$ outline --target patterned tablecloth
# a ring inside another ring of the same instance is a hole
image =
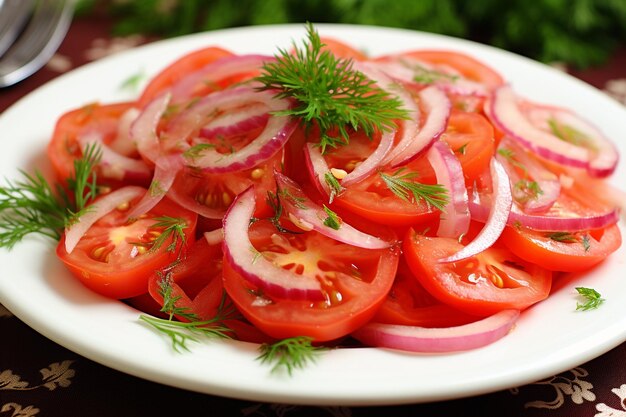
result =
[[[626,417],[626,343],[596,359],[563,373],[529,385],[481,396],[450,401],[389,407],[313,407],[253,402],[230,399],[190,392],[139,379],[107,368],[80,356],[46,339],[28,327],[0,304],[0,417],[61,416],[122,416],[193,415],[274,416],[334,416],[339,417],[384,415],[403,416],[440,415],[459,416],[583,416]],[[66,39],[58,52],[45,68],[32,77],[13,87],[0,91],[0,112],[37,87],[66,71],[120,50],[146,43],[150,40],[139,36],[110,38],[110,22],[89,18],[75,19]],[[605,67],[572,73],[626,104],[626,49],[621,49]]]

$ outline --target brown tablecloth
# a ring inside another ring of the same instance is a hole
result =
[[[158,416],[162,415],[269,416],[377,416],[381,415],[404,416],[440,415],[453,416],[583,416],[626,417],[626,343],[598,358],[566,372],[529,385],[481,396],[450,401],[389,407],[312,407],[252,402],[195,393],[139,379],[107,368],[67,350],[36,333],[0,305],[0,417],[61,416]],[[142,37],[110,38],[110,22],[93,18],[76,18],[59,51],[47,66],[34,76],[15,86],[0,91],[0,112],[37,87],[62,73],[105,55],[150,41]],[[626,104],[626,49],[622,49],[602,68],[571,72],[576,76],[605,91]]]

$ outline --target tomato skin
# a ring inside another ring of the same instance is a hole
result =
[[[334,55],[339,58],[346,59],[351,59],[357,61],[364,61],[368,59],[367,55],[361,51],[339,40],[325,37],[321,37],[321,41],[323,45],[322,50],[328,50]]]
[[[418,282],[402,259],[391,290],[372,321],[379,323],[425,327],[431,328],[457,326],[469,323],[478,320],[478,317],[464,313],[438,301],[427,292]]]
[[[83,156],[78,141],[79,135],[93,131],[101,133],[105,144],[113,140],[117,134],[118,124],[123,114],[135,105],[131,102],[121,102],[123,103],[104,104],[94,103],[66,112],[57,120],[53,134],[47,148],[47,155],[58,179],[63,183],[73,176],[73,170],[74,160]],[[124,178],[122,182],[126,184],[145,185],[149,184],[150,177],[143,178]],[[121,181],[102,180],[103,176],[98,175],[99,183],[116,184]]]
[[[69,254],[65,249],[65,236],[61,238],[56,250],[57,256],[73,274],[86,286],[95,292],[110,298],[121,299],[130,298],[146,293],[150,276],[175,261],[180,251],[184,252],[185,248],[179,243],[176,250],[167,252],[166,248],[171,242],[171,237],[160,248],[137,255],[137,247],[132,243],[149,234],[150,230],[142,227],[147,223],[156,223],[150,219],[161,216],[183,218],[187,224],[184,233],[187,241],[191,240],[196,229],[197,215],[176,205],[165,197],[160,203],[143,218],[136,221],[146,221],[141,224],[142,228],[130,236],[130,231],[126,232],[125,212],[114,211],[105,216],[93,225],[81,239],[74,250]],[[99,260],[94,257],[95,250],[113,247],[111,256]],[[117,242],[111,242],[111,234],[115,234]]]
[[[169,276],[170,300],[174,300],[175,308],[184,309],[186,314],[192,314],[200,321],[212,321],[221,314],[226,314],[230,316],[214,324],[218,326],[225,327],[233,331],[224,330],[225,334],[238,340],[255,343],[270,343],[274,340],[238,317],[237,313],[230,308],[231,302],[229,298],[225,293],[222,282],[222,255],[221,244],[209,244],[204,237],[200,237],[190,247],[186,254],[184,261],[173,267]],[[153,273],[149,280],[149,291],[152,301],[160,307],[164,306],[164,299],[161,284],[164,274]],[[175,316],[179,321],[186,322],[190,321],[187,317]]]
[[[505,245],[520,258],[554,271],[571,272],[577,272],[586,270],[601,262],[621,246],[622,240],[618,225],[612,225],[604,229],[591,231],[585,234],[588,240],[588,249],[586,249],[579,232],[580,241],[572,242],[557,241],[549,237],[550,233],[533,231],[525,228],[507,227],[501,237]]]
[[[480,176],[484,171],[488,169],[491,158],[494,154],[495,150],[494,130],[492,126],[485,117],[480,114],[453,109],[450,115],[446,131],[442,134],[441,139],[445,141],[455,153],[462,167],[466,185],[471,186],[476,178]]]
[[[203,67],[221,58],[232,56],[231,52],[221,48],[210,46],[186,54],[166,67],[153,78],[145,88],[141,96],[138,100],[138,107],[143,108],[154,99],[162,92],[168,89],[190,73]]]
[[[470,314],[485,316],[507,309],[522,310],[546,298],[549,294],[552,278],[551,271],[521,260],[501,245],[495,245],[478,255],[467,260],[454,263],[440,263],[439,260],[458,251],[462,246],[456,239],[426,237],[409,230],[403,242],[403,251],[406,260],[413,274],[429,293],[442,302]],[[492,282],[493,270],[500,272],[499,276],[505,281],[503,289]],[[510,274],[512,268],[515,275]]]
[[[417,50],[404,53],[403,55],[408,56],[435,65],[447,65],[457,70],[467,79],[481,83],[490,88],[494,88],[504,84],[504,80],[501,75],[484,63],[470,56],[463,53],[449,50],[431,50],[426,49],[422,50]]]
[[[357,280],[343,272],[337,272],[332,284],[341,294],[341,301],[330,306],[323,302],[274,298],[265,302],[259,303],[259,290],[232,268],[228,259],[224,259],[223,270],[224,287],[238,309],[250,322],[267,334],[278,339],[300,336],[308,336],[319,342],[335,340],[347,335],[370,320],[384,300],[393,282],[399,258],[398,248],[379,250],[362,249],[339,243],[314,232],[306,232],[307,236],[299,235],[298,240],[303,239],[306,243],[311,238],[319,252],[324,254],[323,263],[331,266],[336,262],[347,264],[349,258],[355,260],[355,253],[359,259],[353,261],[363,273],[363,280]],[[256,247],[276,233],[274,227],[260,220],[252,225],[251,240]]]

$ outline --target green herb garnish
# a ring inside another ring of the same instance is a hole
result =
[[[436,208],[442,210],[448,202],[448,193],[445,187],[439,184],[423,184],[413,180],[419,175],[416,173],[408,173],[402,174],[403,169],[400,169],[390,175],[380,171],[379,174],[388,188],[398,197],[405,201],[416,203],[421,200],[425,201],[428,205]]]
[[[334,199],[343,189],[336,177],[330,172],[326,172],[324,175],[324,179],[327,185],[329,186],[330,190],[329,200],[329,204],[333,202]]]
[[[188,226],[187,222],[183,218],[179,218],[167,216],[154,217],[155,222],[149,229],[163,229],[156,239],[151,243],[150,250],[155,251],[159,249],[165,242],[172,238],[172,240],[165,250],[171,252],[175,251],[177,247],[186,244],[186,237],[184,231]]]
[[[576,287],[576,292],[584,298],[585,302],[583,303],[577,302],[576,309],[577,310],[585,311],[597,308],[606,300],[602,298],[600,293],[593,289],[584,287]]]
[[[301,336],[299,337],[294,337],[281,340],[272,344],[263,343],[259,348],[260,355],[257,359],[264,363],[268,363],[273,364],[272,373],[284,368],[290,376],[295,369],[302,369],[307,363],[316,361],[318,354],[328,349],[327,348],[314,346],[312,344],[312,338]]]
[[[170,338],[173,348],[176,352],[189,351],[188,342],[199,342],[199,337],[214,339],[228,339],[232,330],[223,324],[225,320],[236,317],[238,313],[235,307],[226,301],[227,297],[223,294],[216,316],[207,320],[199,320],[198,316],[187,307],[176,306],[181,297],[172,297],[171,272],[160,273],[159,292],[163,299],[163,306],[160,310],[169,316],[165,319],[143,314],[138,318],[147,323],[161,333]],[[175,316],[188,321],[176,321]]]
[[[324,44],[311,24],[307,24],[308,43],[299,48],[294,43],[295,53],[280,49],[275,61],[266,63],[256,80],[262,84],[261,90],[278,90],[277,97],[295,99],[295,104],[292,108],[276,113],[298,118],[307,127],[318,126],[320,130],[320,146],[323,154],[328,147],[332,148],[349,143],[349,128],[356,130],[362,129],[370,138],[376,131],[387,131],[395,128],[394,120],[408,118],[408,112],[401,108],[401,100],[376,87],[375,82],[356,69],[352,60],[335,57],[331,52],[323,48]]]
[[[324,225],[335,230],[338,230],[341,226],[342,221],[341,220],[338,215],[326,206],[324,204],[323,209],[328,217],[325,218],[323,222]]]
[[[0,247],[12,248],[26,236],[33,233],[43,235],[56,240],[60,239],[63,229],[77,221],[80,216],[88,210],[87,205],[98,195],[95,168],[101,157],[101,152],[98,145],[89,145],[81,158],[74,160],[74,176],[67,180],[68,191],[57,183],[54,188],[40,172],[35,172],[32,176],[21,170],[22,179],[14,182],[8,181],[6,186],[0,187]]]

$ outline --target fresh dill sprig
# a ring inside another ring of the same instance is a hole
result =
[[[333,202],[334,198],[343,191],[343,188],[335,176],[330,172],[326,172],[324,175],[324,179],[327,185],[329,186],[330,190],[329,200],[329,204]]]
[[[183,152],[183,157],[192,161],[193,162],[198,158],[202,156],[203,152],[208,149],[215,149],[216,146],[214,144],[204,143],[200,143],[192,146],[188,149]]]
[[[313,346],[311,337],[298,336],[281,340],[271,344],[265,343],[260,345],[259,350],[260,354],[257,359],[263,363],[273,364],[272,372],[276,372],[281,369],[285,369],[290,376],[294,370],[303,368],[309,363],[315,361],[320,353],[328,349],[324,347]]]
[[[598,308],[606,299],[602,298],[600,293],[593,289],[584,287],[575,287],[576,291],[585,299],[584,303],[577,302],[576,309],[577,310],[585,311]]]
[[[324,212],[328,215],[327,216],[323,222],[324,225],[335,230],[339,230],[341,226],[342,222],[338,215],[333,211],[325,205],[323,207]]]
[[[295,99],[295,104],[290,108],[276,114],[298,117],[307,128],[317,124],[320,130],[320,147],[323,154],[329,148],[346,145],[349,141],[349,129],[362,130],[370,137],[377,131],[387,131],[394,128],[394,120],[408,118],[408,112],[401,107],[401,101],[396,97],[375,86],[376,83],[354,68],[354,62],[350,59],[338,58],[326,49],[314,27],[310,22],[307,26],[308,43],[304,43],[301,49],[294,44],[295,54],[280,48],[275,61],[265,63],[260,74],[255,80],[261,83],[260,90],[278,90],[277,97]]]
[[[532,200],[538,199],[539,195],[543,195],[543,191],[538,182],[530,180],[525,179],[521,179],[514,184],[513,191],[518,201],[526,202]]]
[[[551,232],[546,235],[546,236],[552,240],[565,243],[573,243],[578,242],[578,238],[573,234],[569,232]]]
[[[74,161],[74,177],[67,179],[68,191],[59,184],[51,185],[38,170],[32,175],[20,170],[22,178],[16,181],[7,181],[6,185],[0,187],[0,247],[11,249],[26,236],[34,233],[46,236],[56,240],[60,239],[63,229],[74,222],[88,209],[87,205],[97,196],[98,188],[94,169],[101,157],[101,152],[98,145],[91,145],[86,148],[83,157]]]
[[[164,319],[142,314],[139,318],[150,325],[158,331],[169,337],[172,343],[172,347],[176,352],[189,351],[188,342],[199,342],[199,336],[213,339],[227,339],[231,338],[228,333],[232,330],[225,326],[220,324],[221,319],[217,317],[209,320],[184,322]]]
[[[149,229],[163,229],[157,237],[151,244],[150,250],[155,251],[159,249],[166,241],[172,238],[172,240],[165,250],[168,252],[174,252],[181,242],[181,246],[186,244],[186,237],[184,231],[188,226],[187,222],[182,218],[167,216],[161,216],[153,218],[157,221]]]
[[[588,234],[583,234],[582,236],[568,232],[548,232],[545,236],[555,241],[565,243],[581,243],[586,253],[590,250],[591,246],[590,238]]]
[[[403,173],[402,168],[391,174],[387,174],[381,171],[379,174],[386,185],[393,193],[404,201],[416,203],[421,200],[425,201],[428,205],[436,208],[442,210],[448,202],[448,192],[444,186],[439,184],[424,184],[413,180],[419,175],[414,172]]]
[[[224,321],[238,316],[238,312],[232,303],[227,302],[227,295],[223,292],[215,317],[207,320],[199,320],[198,316],[188,307],[176,305],[181,296],[173,296],[172,278],[171,271],[166,273],[158,272],[161,276],[159,283],[159,293],[163,298],[163,306],[160,310],[168,315],[167,319],[141,314],[139,319],[147,323],[159,332],[170,338],[174,352],[190,351],[188,342],[199,342],[200,337],[212,339],[229,339],[232,330],[223,324]],[[174,320],[178,317],[188,321],[182,321]]]
[[[560,122],[554,118],[550,118],[547,122],[550,129],[553,134],[560,139],[564,141],[572,144],[578,146],[583,146],[591,148],[596,149],[593,143],[590,139],[586,134],[571,126]]]
[[[435,69],[431,69],[417,63],[408,63],[408,62],[404,65],[408,65],[414,72],[413,81],[423,84],[431,84],[438,81],[443,81],[456,82],[459,78],[459,76],[454,74],[449,74],[439,71]]]

